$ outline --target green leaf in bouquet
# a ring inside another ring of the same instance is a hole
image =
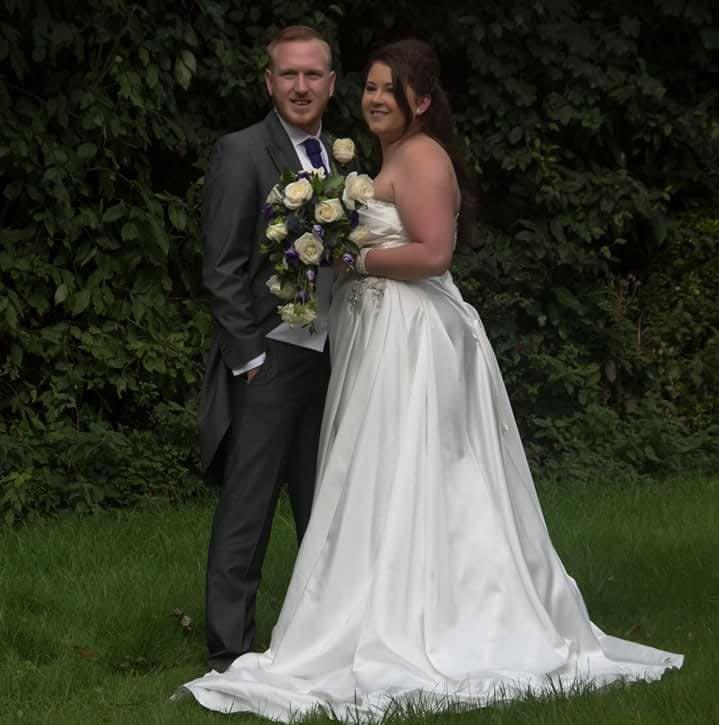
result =
[[[333,223],[333,228],[335,232],[339,235],[347,235],[351,232],[351,227],[349,218],[345,216],[339,219]]]
[[[341,175],[333,175],[324,180],[324,185],[323,194],[330,196],[340,196],[344,188],[345,177]]]
[[[325,225],[325,235],[323,241],[325,247],[333,248],[337,243],[339,237],[337,228],[332,225]]]

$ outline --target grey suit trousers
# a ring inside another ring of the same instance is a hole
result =
[[[210,668],[222,671],[238,656],[250,650],[256,632],[255,615],[256,597],[278,495],[283,484],[287,485],[299,542],[309,521],[314,490],[317,450],[325,395],[330,372],[328,350],[321,353],[269,339],[266,361],[251,383],[227,370],[232,421],[221,445],[219,460],[223,462],[223,486],[213,522],[208,555],[206,600],[208,657]]]

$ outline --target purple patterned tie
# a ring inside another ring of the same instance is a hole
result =
[[[302,144],[304,146],[311,163],[314,168],[320,168],[324,169],[325,173],[329,173],[323,161],[322,154],[322,148],[320,142],[315,138],[310,137],[303,141]]]

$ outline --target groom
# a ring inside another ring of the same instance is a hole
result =
[[[283,169],[331,168],[326,137],[321,132],[322,116],[335,87],[330,46],[314,29],[294,25],[279,32],[267,47],[269,61],[264,80],[274,108],[261,123],[218,139],[206,174],[203,204],[203,282],[210,294],[215,327],[200,404],[199,423],[203,469],[209,477],[221,480],[222,489],[213,522],[208,555],[206,602],[208,657],[210,668],[223,672],[236,657],[250,650],[255,633],[255,602],[279,488],[286,483],[299,540],[307,527],[312,503],[319,432],[329,372],[326,332],[313,335],[298,329],[282,331],[276,307],[282,302],[270,293],[265,283],[274,270],[260,250],[267,224],[260,210]]]

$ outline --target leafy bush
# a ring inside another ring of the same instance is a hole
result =
[[[213,140],[222,132],[251,124],[269,109],[262,82],[264,44],[280,25],[307,22],[324,31],[336,47],[340,80],[327,127],[356,137],[369,165],[375,147],[359,118],[359,75],[369,46],[408,33],[425,36],[439,49],[459,131],[479,178],[481,216],[474,244],[457,255],[457,279],[481,312],[497,350],[534,461],[545,466],[574,460],[572,476],[612,460],[636,472],[707,461],[717,442],[710,423],[716,414],[716,327],[712,304],[717,241],[715,212],[696,211],[672,224],[675,212],[715,193],[718,131],[714,82],[719,42],[719,12],[700,0],[577,3],[568,0],[462,2],[417,13],[414,3],[340,2],[317,11],[313,2],[102,0],[94,3],[0,0],[0,177],[0,510],[13,520],[28,513],[129,503],[148,492],[179,498],[199,487],[193,417],[211,321],[200,290],[199,201],[204,166]],[[668,302],[678,285],[682,304]]]
[[[154,409],[151,422],[155,426],[142,429],[113,429],[108,423],[90,422],[85,430],[52,428],[42,436],[28,437],[0,436],[0,446],[5,458],[0,472],[3,488],[0,494],[0,507],[4,523],[9,524],[31,515],[52,513],[70,508],[78,512],[90,512],[114,504],[131,505],[147,495],[174,501],[184,500],[200,492],[203,487],[197,471],[194,441],[195,435],[194,415],[191,410],[177,405],[160,404]]]
[[[644,284],[633,274],[611,273],[604,282],[586,286],[581,296],[562,286],[549,290],[546,313],[532,326],[511,310],[532,310],[533,301],[524,296],[525,286],[498,294],[501,273],[492,264],[502,242],[502,234],[489,233],[477,252],[461,254],[455,273],[466,295],[483,313],[490,335],[494,336],[516,412],[527,433],[530,457],[540,466],[546,476],[585,479],[600,469],[608,480],[691,469],[716,470],[719,450],[719,357],[719,311],[715,300],[719,282],[719,208],[715,203],[680,215],[669,227],[664,243],[643,269]],[[571,333],[561,331],[562,306],[567,319],[574,313]]]
[[[715,426],[719,418],[719,329],[719,306],[716,301],[719,287],[719,199],[713,207],[695,209],[681,216],[673,232],[648,266],[647,278],[639,297],[641,343],[649,360],[644,372],[644,386],[648,395],[667,400],[677,415],[697,431]]]

